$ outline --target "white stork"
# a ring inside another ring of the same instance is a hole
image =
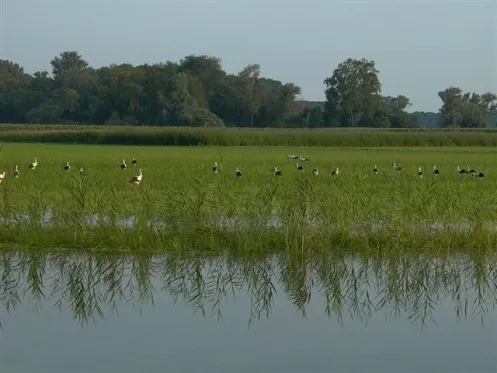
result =
[[[130,181],[133,185],[139,185],[142,180],[143,174],[142,175],[142,170],[140,167],[139,171],[139,175],[134,176]]]
[[[34,162],[30,163],[28,167],[28,169],[33,169],[33,170],[37,167],[38,163],[36,156]]]
[[[418,169],[417,175],[421,178],[423,178],[423,174],[422,169],[420,166]]]

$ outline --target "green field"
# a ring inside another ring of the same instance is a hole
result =
[[[233,128],[175,127],[114,126],[60,125],[14,125],[2,124],[0,128],[0,142],[88,144],[111,145],[188,146],[299,146],[326,147],[334,146],[347,147],[390,147],[395,146],[406,147],[459,147],[464,146],[493,147],[497,146],[497,132],[496,128],[468,129],[389,129],[367,128],[321,128],[317,129]]]
[[[491,148],[402,148],[180,147],[151,147],[31,144],[4,144],[0,153],[0,171],[8,173],[0,187],[0,240],[3,246],[16,247],[152,250],[259,250],[272,251],[303,249],[319,250],[364,248],[373,250],[404,249],[448,250],[453,249],[487,250],[497,248],[497,178],[493,169],[497,156]],[[302,173],[296,170],[295,161],[286,159],[288,154],[303,155],[310,158]],[[482,181],[470,175],[456,175],[457,165],[486,173]],[[137,187],[128,183],[139,167],[143,169],[143,182]],[[431,175],[432,165],[437,165],[441,174],[437,179]],[[34,170],[26,169],[36,156],[40,165]],[[405,170],[399,174],[392,170],[392,162],[396,162]],[[270,172],[275,165],[283,171],[280,179]],[[215,174],[210,169],[216,160],[222,172]],[[11,172],[19,164],[20,178],[14,179]],[[340,171],[338,178],[328,174],[336,165]],[[67,160],[73,168],[67,174],[62,170]],[[129,168],[123,172],[119,167],[124,157]],[[416,177],[418,167],[423,167],[424,179]],[[237,179],[234,174],[237,165],[244,175]],[[377,176],[371,172],[375,164],[381,169]],[[138,167],[131,167],[131,158],[138,159]],[[310,171],[315,167],[321,171],[318,177]],[[77,175],[80,167],[84,167],[84,177]]]

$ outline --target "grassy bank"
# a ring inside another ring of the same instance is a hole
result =
[[[449,147],[468,146],[490,147],[497,146],[497,131],[493,129],[459,130],[410,129],[406,130],[354,128],[326,129],[263,129],[229,128],[225,129],[213,128],[168,127],[76,126],[48,125],[5,125],[0,125],[0,142],[49,143],[126,145],[183,146],[308,146],[319,147],[330,146],[353,147],[418,147],[422,146],[437,147],[445,146]]]
[[[4,246],[101,248],[177,250],[230,250],[279,251],[309,248],[316,250],[366,248],[374,250],[405,249],[447,250],[452,249],[493,250],[497,245],[497,178],[491,168],[497,157],[490,148],[347,148],[226,147],[184,148],[27,144],[5,144],[0,154],[0,170],[8,173],[0,188],[0,241]],[[457,165],[471,167],[486,174],[485,179],[479,180],[473,176],[456,174]],[[292,152],[309,157],[302,172],[296,170],[295,161],[286,159]],[[137,188],[128,182],[143,167],[144,180]],[[40,164],[36,170],[26,169],[35,156]],[[391,163],[396,162],[405,169],[401,174],[392,170]],[[215,175],[210,169],[215,160],[222,171]],[[17,180],[11,176],[16,164],[22,173]],[[271,171],[276,165],[284,175],[279,179]],[[440,177],[430,174],[434,163],[439,167]],[[330,176],[330,171],[337,166],[341,169],[338,177]],[[127,159],[128,169],[124,171],[119,167],[123,158]],[[67,160],[73,169],[67,174],[62,169]],[[425,175],[423,179],[417,177],[418,167],[423,167]],[[237,179],[234,174],[237,165],[244,175]],[[377,176],[371,172],[375,164],[381,169]],[[131,167],[131,158],[138,159],[138,167]],[[80,166],[86,171],[82,178],[77,174]],[[313,167],[320,170],[318,177],[311,173]]]

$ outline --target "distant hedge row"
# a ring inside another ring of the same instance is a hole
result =
[[[481,146],[488,147],[497,146],[497,130],[493,129],[387,129],[355,128],[319,129],[268,129],[181,127],[138,127],[116,126],[84,126],[40,125],[15,125],[5,124],[0,126],[0,142],[53,143],[59,143],[131,145],[180,146],[347,146],[354,147],[413,146]]]

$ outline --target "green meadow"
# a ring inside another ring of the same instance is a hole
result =
[[[7,247],[143,250],[247,250],[260,251],[358,249],[384,250],[393,249],[438,250],[467,249],[488,250],[497,246],[497,178],[492,168],[497,156],[492,148],[414,148],[234,147],[161,147],[25,144],[6,143],[0,152],[0,172],[6,171],[6,177],[0,185],[0,243]],[[486,175],[483,179],[455,173],[457,166],[470,167]],[[288,154],[307,156],[311,161],[302,162],[303,172],[296,169],[296,161],[287,159]],[[143,182],[136,187],[129,182],[139,169],[143,169]],[[36,156],[39,166],[34,170],[27,169]],[[217,161],[221,172],[215,175],[210,168]],[[282,170],[282,177],[275,176],[271,170],[276,166]],[[434,164],[440,170],[439,178],[431,175]],[[402,166],[403,172],[394,172],[392,162]],[[15,165],[19,165],[19,179],[12,176]],[[234,175],[237,165],[244,174],[239,179]],[[65,161],[70,162],[71,171],[63,172]],[[330,171],[339,166],[339,176],[331,176]],[[424,178],[417,177],[418,167],[422,167]],[[123,171],[120,167],[123,157],[128,167]],[[372,171],[375,164],[381,170],[376,176]],[[314,167],[321,171],[317,177],[311,173]],[[137,166],[131,166],[132,157],[137,159]],[[85,170],[82,176],[78,173],[80,166]]]

